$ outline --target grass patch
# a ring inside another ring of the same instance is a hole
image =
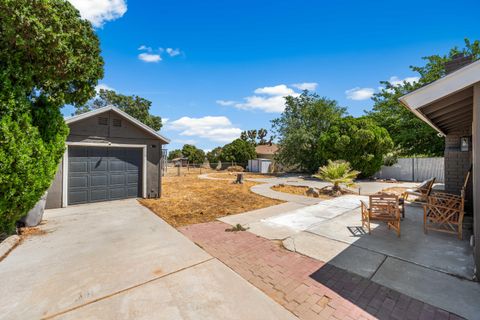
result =
[[[199,179],[197,176],[189,175],[177,177],[164,177],[162,185],[162,198],[158,199],[141,199],[140,202],[174,227],[179,227],[192,224],[209,222],[221,217],[280,204],[282,201],[267,198],[256,194],[250,191],[250,187],[256,184],[255,182],[246,181],[242,184],[233,184],[234,177],[232,174],[232,181],[222,180],[213,180]]]

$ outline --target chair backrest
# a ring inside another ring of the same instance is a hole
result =
[[[466,189],[468,184],[468,181],[470,177],[472,169],[472,167],[470,167],[469,171],[467,173],[465,178],[464,183],[461,190],[461,197],[464,198],[465,198]]]
[[[399,204],[399,198],[397,195],[381,193],[382,194],[369,195],[369,204],[370,210],[374,212],[377,211],[387,211],[393,214],[400,215]]]

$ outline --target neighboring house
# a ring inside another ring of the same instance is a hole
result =
[[[473,167],[471,180],[466,193],[467,205],[473,208],[474,247],[475,260],[478,278],[480,271],[480,60],[472,63],[468,57],[459,57],[446,66],[449,73],[445,76],[400,98],[402,103],[421,119],[435,129],[440,135],[445,136],[445,189],[449,192],[459,194],[468,170]]]
[[[255,149],[258,158],[263,159],[269,159],[273,160],[276,153],[277,153],[278,149],[278,145],[274,144],[267,144],[263,145],[257,145]]]
[[[65,207],[68,205],[139,197],[144,198],[156,198],[161,196],[161,170],[163,153],[162,146],[169,143],[169,140],[141,122],[115,107],[108,106],[65,119],[71,131],[66,141],[67,149],[54,179],[48,191],[46,208],[53,208]]]

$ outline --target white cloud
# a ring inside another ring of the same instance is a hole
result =
[[[138,49],[138,50],[143,51],[152,52],[152,48],[145,45],[141,45]]]
[[[284,84],[280,84],[280,85],[258,88],[254,90],[254,95],[245,97],[243,102],[237,102],[229,100],[217,100],[218,104],[226,106],[232,105],[238,109],[247,110],[260,110],[269,113],[279,113],[283,112],[285,103],[285,96],[298,96],[301,94]]]
[[[374,92],[374,88],[363,88],[357,87],[345,91],[346,95],[347,95],[347,99],[360,101],[369,99],[373,96]]]
[[[235,104],[236,102],[237,101],[229,100],[216,100],[216,103],[222,106],[231,106]]]
[[[166,51],[169,56],[174,57],[180,55],[181,53],[180,49],[166,48]]]
[[[317,89],[318,83],[314,82],[304,82],[306,83],[302,83],[292,84],[292,86],[298,89],[302,90],[306,90],[313,91]]]
[[[98,84],[95,88],[96,92],[98,93],[101,89],[106,90],[110,90],[115,91],[115,89],[103,83]]]
[[[263,94],[275,96],[286,96],[291,95],[295,93],[293,89],[289,88],[286,85],[283,84],[275,86],[259,88],[254,91],[255,94]]]
[[[158,62],[162,60],[161,56],[158,54],[154,54],[143,52],[145,53],[140,53],[138,56],[139,59],[145,62],[150,63],[154,63]]]
[[[388,81],[394,86],[403,85],[404,81],[405,82],[412,84],[419,81],[420,78],[415,76],[409,77],[403,78],[405,79],[400,79],[400,78],[396,76],[392,76]]]
[[[105,22],[110,21],[117,19],[121,17],[125,14],[127,10],[127,6],[126,1],[122,0],[68,0],[74,7],[78,9],[82,17],[83,18],[90,21],[94,27],[102,27]]]
[[[180,136],[194,137],[198,137],[217,142],[230,142],[239,137],[242,130],[233,126],[230,120],[224,116],[207,116],[199,118],[183,117],[171,122],[168,126],[167,130],[180,131]]]

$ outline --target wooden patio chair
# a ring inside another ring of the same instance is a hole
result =
[[[409,195],[418,196],[421,200],[426,201],[426,200],[431,193],[434,184],[436,179],[437,178],[433,177],[429,179],[422,182],[417,188],[413,189],[407,189],[404,194],[403,199],[407,200]]]
[[[370,221],[381,221],[386,223],[388,228],[393,228],[396,232],[398,237],[400,237],[400,227],[401,215],[398,195],[386,194],[369,195],[369,206],[363,201],[361,201],[362,227],[366,227],[370,235],[371,233]]]
[[[466,189],[471,172],[469,170],[466,176],[460,195],[450,194],[449,193],[437,192],[427,198],[427,202],[424,206],[424,231],[426,234],[428,230],[432,230],[446,233],[457,234],[458,239],[462,240],[463,230],[463,221],[464,215],[465,195]]]

